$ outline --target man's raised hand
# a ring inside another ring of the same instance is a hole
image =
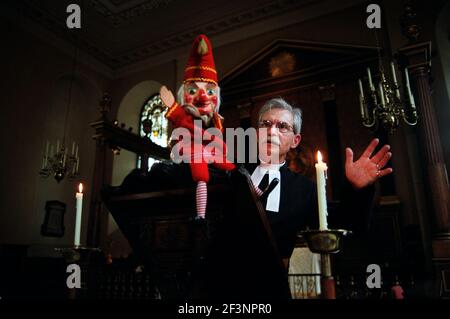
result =
[[[353,162],[353,152],[351,148],[346,148],[346,155],[345,172],[347,178],[354,188],[360,189],[374,183],[379,178],[392,173],[392,168],[384,168],[392,155],[389,145],[385,145],[373,156],[371,156],[379,142],[380,141],[374,138],[357,161]]]

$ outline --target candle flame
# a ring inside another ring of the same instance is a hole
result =
[[[318,162],[321,163],[322,163],[322,155],[319,150],[317,153]]]
[[[83,191],[83,185],[84,184],[80,183],[78,189],[79,189],[79,193],[82,193]]]

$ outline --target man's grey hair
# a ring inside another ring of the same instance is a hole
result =
[[[186,84],[182,84],[179,89],[177,93],[177,101],[181,104],[179,105],[184,105],[184,85]],[[221,87],[217,86],[217,105],[215,111],[215,112],[219,112],[220,107],[221,103],[220,88]]]
[[[282,98],[274,98],[268,101],[263,105],[259,111],[259,115],[258,120],[260,121],[263,115],[264,114],[272,109],[280,109],[289,111],[293,117],[293,129],[295,134],[300,134],[301,130],[302,122],[302,113],[300,109],[293,107]]]

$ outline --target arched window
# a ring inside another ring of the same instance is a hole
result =
[[[159,94],[155,94],[149,98],[143,106],[140,117],[139,134],[143,137],[147,137],[153,142],[163,147],[167,147],[168,143],[168,122],[165,116],[167,109],[163,105]],[[157,160],[149,156],[148,165],[149,169]],[[141,159],[139,155],[137,163],[137,167],[140,168],[141,166]]]

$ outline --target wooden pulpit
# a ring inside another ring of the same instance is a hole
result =
[[[185,165],[167,164],[161,163],[152,168],[148,176],[123,185],[117,188],[106,188],[102,194],[102,199],[130,244],[136,257],[140,259],[151,275],[153,283],[159,291],[163,299],[178,298],[247,299],[289,299],[290,295],[287,274],[278,251],[264,210],[253,190],[248,172],[241,168],[229,174],[211,174],[211,180],[208,187],[207,217],[205,223],[199,223],[193,219],[196,215],[195,198],[195,185],[190,179],[184,184],[179,181],[189,176],[189,167]],[[141,187],[135,187],[138,180]]]

